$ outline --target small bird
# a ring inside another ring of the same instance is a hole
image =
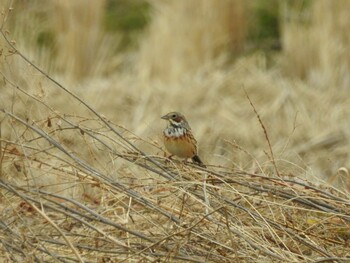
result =
[[[191,129],[185,117],[181,114],[177,112],[171,112],[161,117],[161,118],[168,121],[168,124],[163,133],[164,143],[166,149],[170,152],[171,156],[175,155],[186,160],[189,158],[194,162],[203,167],[206,167],[201,160],[198,155],[197,150],[197,142],[193,136]]]

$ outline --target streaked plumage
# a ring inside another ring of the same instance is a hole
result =
[[[197,149],[197,142],[193,136],[191,129],[185,117],[181,114],[177,112],[171,112],[160,118],[167,120],[168,124],[166,128],[163,133],[164,140],[164,144],[167,150],[173,155],[186,159],[191,158],[195,162],[200,165],[205,167],[203,163],[198,156]]]

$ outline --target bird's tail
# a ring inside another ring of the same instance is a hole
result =
[[[206,168],[206,167],[199,157],[200,156],[196,155],[192,157],[192,161],[198,164],[198,165],[203,167]]]

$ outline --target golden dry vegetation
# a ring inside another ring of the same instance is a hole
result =
[[[149,24],[127,40],[122,32],[108,30],[104,22],[108,12],[114,12],[112,1],[103,0],[21,1],[1,0],[0,105],[0,262],[350,262],[350,176],[348,170],[350,163],[350,92],[350,17],[348,13],[350,1],[344,0],[291,1],[197,0],[155,0],[149,1]],[[200,147],[200,155],[208,167],[203,168],[166,158],[161,139],[162,130],[166,124],[159,117],[174,109],[187,115]],[[267,48],[254,42],[250,35],[260,24],[255,12],[266,2],[277,5],[280,49]],[[141,5],[143,1],[133,0],[133,4]],[[113,2],[126,5],[127,0]]]

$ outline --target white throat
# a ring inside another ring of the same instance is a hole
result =
[[[186,129],[181,127],[175,127],[171,125],[170,125],[164,130],[164,134],[169,137],[180,137],[184,135],[185,135],[186,131]]]

